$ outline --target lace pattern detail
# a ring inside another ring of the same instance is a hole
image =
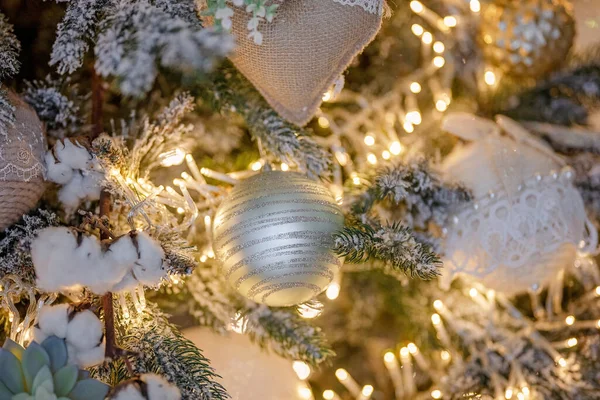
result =
[[[373,14],[382,15],[383,11],[384,0],[332,0],[335,2],[343,5],[352,6],[358,6],[362,8],[369,13]]]
[[[537,176],[520,185],[517,192],[512,197],[503,192],[497,192],[477,201],[470,207],[459,212],[452,219],[452,226],[444,230],[447,235],[445,250],[446,265],[453,275],[461,273],[480,278],[494,278],[493,286],[517,286],[542,284],[545,276],[565,267],[574,261],[575,253],[585,238],[586,224],[586,216],[582,198],[571,182],[573,173],[567,168],[560,173],[552,173],[547,177]],[[511,282],[497,282],[509,277]],[[572,257],[565,256],[572,253]]]

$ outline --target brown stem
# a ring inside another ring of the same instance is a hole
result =
[[[92,65],[92,80],[91,84],[92,88],[92,110],[91,114],[92,124],[92,140],[98,137],[103,131],[103,105],[104,91],[102,79],[96,72]]]

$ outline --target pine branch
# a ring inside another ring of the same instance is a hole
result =
[[[271,309],[265,306],[253,303],[241,314],[246,324],[246,333],[252,341],[264,348],[269,349],[281,356],[293,360],[301,360],[313,366],[318,366],[336,355],[326,342],[324,335],[319,327],[314,326],[299,316],[295,311],[284,309]]]
[[[9,100],[6,92],[0,84],[0,136],[4,136],[8,135],[8,128],[14,126],[16,120],[14,115],[15,107],[11,104]]]
[[[151,372],[164,376],[168,381],[178,386],[184,400],[223,400],[229,398],[225,389],[214,380],[219,377],[210,366],[209,361],[195,345],[187,339],[167,320],[167,316],[160,311],[153,305],[149,305],[143,312],[126,321],[118,320],[122,334],[119,344],[126,349],[138,355],[130,358],[133,369],[136,374]],[[122,359],[105,366],[94,369],[94,375],[106,382],[115,385],[128,378]]]
[[[356,222],[354,226],[347,227],[335,237],[335,252],[342,257],[346,257],[346,261],[354,263],[362,263],[372,258],[385,263],[394,269],[422,279],[432,279],[440,274],[441,261],[428,244],[423,243],[416,239],[408,227],[398,224],[372,227],[366,224]]]
[[[351,209],[356,216],[367,214],[377,202],[389,199],[396,205],[402,204],[406,209],[406,222],[419,228],[425,228],[430,221],[439,225],[443,224],[447,218],[451,207],[470,200],[470,193],[462,186],[443,182],[439,176],[432,172],[424,160],[418,160],[405,164],[399,164],[378,171],[373,184],[352,204]]]
[[[326,178],[330,175],[331,161],[331,155],[318,145],[310,136],[310,131],[299,128],[287,122],[277,114],[247,80],[228,62],[212,76],[211,82],[201,89],[201,94],[214,108],[224,112],[235,111],[243,117],[253,138],[260,141],[266,150],[274,157],[289,164],[296,165],[310,176]]]
[[[15,75],[19,70],[20,64],[18,58],[20,50],[20,43],[14,34],[12,25],[8,21],[4,14],[0,13],[0,78],[4,78]]]
[[[50,226],[58,226],[60,221],[54,213],[43,209],[39,209],[33,214],[23,216],[23,221],[10,227],[3,233],[4,237],[0,241],[0,277],[9,274],[15,274],[28,283],[35,284],[35,271],[31,257],[30,245],[40,230]]]
[[[26,86],[22,95],[24,100],[33,107],[39,117],[45,124],[48,135],[57,138],[63,138],[74,134],[81,135],[86,129],[83,122],[88,118],[82,111],[81,106],[86,101],[88,96],[80,95],[78,85],[72,82],[70,78],[60,79],[54,79],[49,75],[43,80],[25,81]]]

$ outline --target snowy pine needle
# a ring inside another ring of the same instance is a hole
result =
[[[20,65],[18,58],[20,47],[20,43],[14,34],[12,25],[8,21],[4,14],[0,13],[0,78],[3,78],[14,75],[18,72]]]
[[[385,263],[395,269],[423,279],[431,279],[440,274],[441,260],[432,250],[430,246],[417,240],[408,227],[398,224],[373,227],[366,224],[357,223],[354,225],[346,228],[335,237],[335,251],[340,256],[346,257],[346,261],[358,263],[364,262],[372,258]]]

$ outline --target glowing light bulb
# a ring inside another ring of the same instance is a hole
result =
[[[389,148],[390,153],[394,155],[400,155],[403,149],[402,145],[399,141],[395,141],[393,142],[392,142]]]
[[[310,366],[306,363],[302,361],[294,361],[292,365],[293,369],[297,375],[300,380],[305,380],[310,376],[311,372]]]
[[[422,89],[421,85],[417,82],[412,82],[409,88],[411,92],[416,94],[421,92]]]
[[[382,158],[385,160],[389,160],[391,157],[391,153],[389,151],[385,150],[382,153]]]
[[[361,181],[359,177],[357,176],[355,176],[352,178],[353,184],[357,186],[361,184]]]
[[[445,61],[444,57],[440,56],[436,56],[435,58],[434,56],[433,62],[432,60],[434,66],[438,68],[440,68],[444,66],[445,65]]]
[[[511,399],[513,395],[513,389],[509,387],[509,388],[506,389],[505,394],[505,398],[507,399]]]
[[[432,314],[431,318],[433,325],[439,325],[441,322],[441,318],[439,314],[435,313],[433,314]]]
[[[420,1],[414,0],[410,2],[410,7],[412,11],[418,14],[422,13],[424,11],[424,7],[422,3]]]
[[[411,30],[413,34],[420,37],[424,32],[424,28],[420,25],[418,24],[414,24],[411,26]]]
[[[528,396],[530,393],[529,387],[525,386],[521,388],[521,392],[526,396]]]
[[[434,52],[440,54],[444,52],[445,50],[445,46],[442,42],[438,41],[437,41],[433,44],[433,48]]]
[[[185,160],[186,154],[182,149],[176,148],[178,149],[171,150],[164,153],[161,153],[158,157],[162,166],[167,167],[176,165],[180,165]]]
[[[431,397],[434,399],[441,399],[442,397],[442,392],[440,390],[436,389],[431,392]]]
[[[299,386],[298,389],[298,394],[302,400],[303,399],[308,400],[312,398],[312,392],[309,387],[303,386]]]
[[[469,6],[470,4],[470,10],[475,13],[476,13],[480,12],[481,8],[481,4],[479,0],[471,0]]]
[[[494,72],[490,70],[486,70],[484,74],[484,79],[485,83],[489,86],[494,86],[496,83],[496,76]]]
[[[263,164],[261,161],[257,161],[253,163],[252,162],[251,169],[254,171],[258,171],[262,168]]]
[[[423,43],[428,45],[432,43],[433,41],[433,36],[430,32],[426,31],[427,32],[424,32],[421,38],[421,39]]]
[[[597,324],[596,324],[599,329],[600,327],[600,318],[597,322]]]
[[[447,111],[448,105],[446,102],[446,101],[439,99],[441,100],[437,100],[435,105],[437,110],[441,112]]]
[[[349,378],[349,374],[348,373],[345,369],[341,368],[335,371],[335,374],[338,380],[343,381],[347,380]]]
[[[597,286],[595,289],[595,294],[598,296],[600,296],[600,286]]]
[[[367,155],[367,159],[368,163],[373,164],[371,165],[376,165],[378,160],[377,159],[376,155],[372,153],[370,153]]]
[[[475,298],[478,294],[478,292],[476,288],[472,288],[469,290],[469,294],[471,298]]]
[[[333,400],[335,396],[335,393],[331,390],[325,390],[322,395],[323,399],[328,400]]]
[[[340,286],[338,283],[334,282],[335,283],[330,284],[326,291],[326,297],[330,300],[334,300],[338,298],[340,291]]]
[[[394,361],[395,360],[395,356],[393,352],[386,352],[384,355],[384,360],[386,363],[390,363]]]
[[[364,139],[364,143],[368,146],[373,146],[375,143],[375,138],[372,136],[370,135],[366,135]]]
[[[346,154],[342,152],[338,151],[337,150],[334,154],[338,162],[341,166],[345,166],[347,164],[348,160],[348,158]]]
[[[436,310],[440,310],[443,306],[443,302],[442,301],[438,299],[433,302],[433,306]]]
[[[365,385],[362,389],[361,393],[362,393],[363,396],[368,398],[369,397],[373,394],[374,389],[372,385]]]
[[[281,163],[281,167],[280,165],[282,171],[288,171],[289,169],[289,165],[286,163]]]
[[[177,209],[177,213],[180,214],[184,214],[185,212],[185,211],[182,207],[178,207]]]
[[[322,97],[322,101],[326,102],[330,100],[331,100],[332,96],[332,94],[329,90],[328,92],[325,92]]]
[[[451,357],[449,352],[445,350],[442,350],[440,354],[441,359],[444,361],[448,361],[450,358]]]
[[[447,16],[443,18],[443,20],[444,24],[448,27],[454,27],[457,25],[457,21],[455,17],[453,16]]]
[[[422,122],[422,118],[420,112],[418,111],[411,111],[407,113],[406,118],[410,123],[414,125],[418,125]]]
[[[403,125],[403,129],[408,133],[412,133],[414,131],[414,127],[413,126],[409,121],[405,121]]]
[[[415,354],[419,351],[418,350],[417,346],[413,343],[409,343],[407,346],[408,349],[410,353],[414,355]]]
[[[568,347],[573,347],[577,345],[578,341],[576,338],[569,338],[566,343]]]
[[[560,367],[564,367],[563,368],[567,366],[567,361],[562,357],[558,359],[557,363],[558,363]]]
[[[408,357],[410,353],[408,348],[406,347],[402,347],[400,350],[400,356],[404,358]]]
[[[575,317],[572,315],[570,315],[565,318],[565,323],[569,326],[573,325],[575,321]]]
[[[320,117],[319,117],[317,121],[319,126],[322,128],[326,129],[330,127],[330,122],[328,118],[322,116]]]

